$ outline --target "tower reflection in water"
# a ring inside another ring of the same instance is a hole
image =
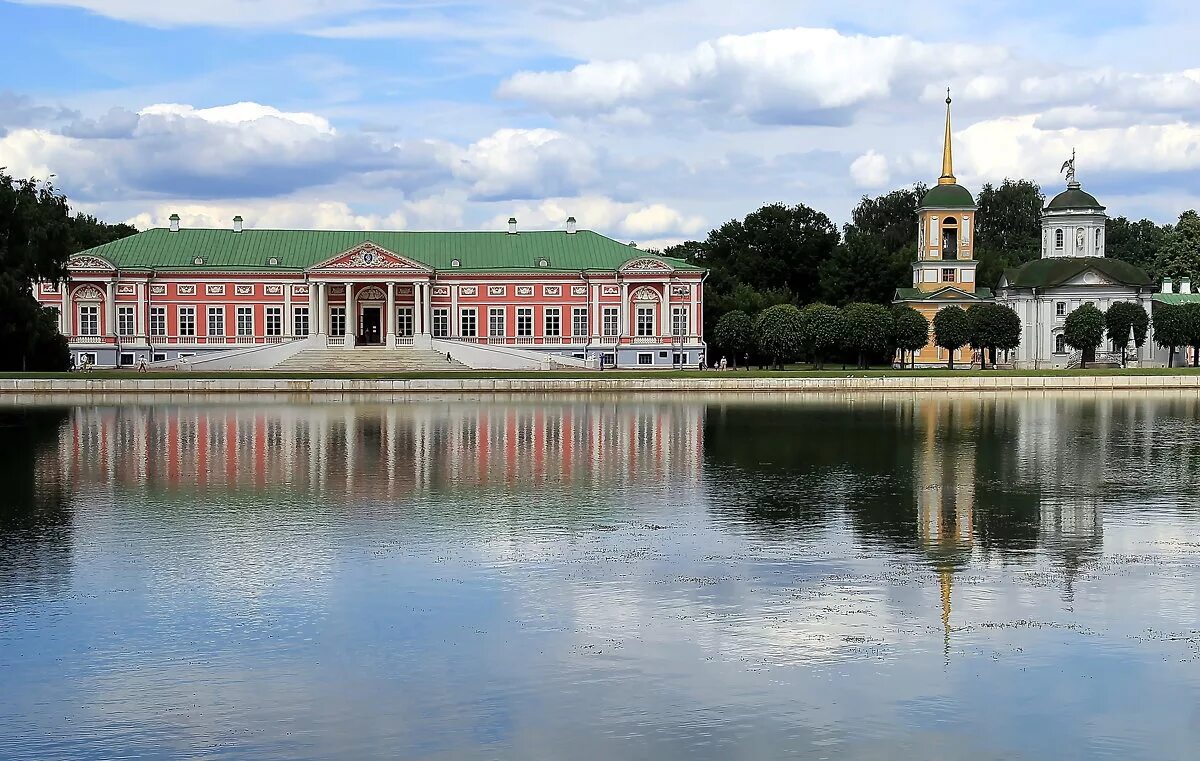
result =
[[[417,403],[408,404],[253,407],[82,407],[74,409],[68,439],[60,454],[65,472],[86,482],[115,486],[197,490],[269,490],[286,487],[290,492],[338,500],[385,500],[429,491],[482,490],[516,491],[549,486],[565,487],[604,483],[695,485],[698,478],[704,410],[703,405],[572,403]]]

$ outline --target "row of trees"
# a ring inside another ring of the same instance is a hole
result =
[[[779,303],[800,305],[821,302],[840,307],[855,303],[891,304],[896,288],[911,284],[911,263],[915,261],[917,244],[917,208],[927,188],[919,184],[874,197],[863,197],[851,214],[851,221],[840,230],[826,214],[804,205],[771,204],[711,231],[703,241],[689,241],[666,249],[663,254],[685,259],[709,269],[704,310],[705,330],[709,336],[722,315],[738,310],[753,315]],[[979,263],[977,283],[994,287],[1004,270],[1041,257],[1041,213],[1046,201],[1037,184],[1029,180],[1006,180],[998,185],[985,184],[978,193],[974,252]],[[1200,283],[1200,215],[1188,210],[1172,225],[1161,225],[1145,218],[1135,222],[1120,216],[1107,221],[1106,255],[1138,265],[1156,279],[1189,277]]]
[[[856,302],[841,308],[818,302],[801,308],[789,304],[772,305],[753,316],[739,309],[725,314],[714,327],[711,338],[715,345],[736,359],[754,354],[767,364],[780,369],[785,363],[807,360],[820,370],[832,356],[851,357],[860,369],[884,359],[889,365],[898,352],[904,365],[906,356],[911,363],[917,351],[927,345],[930,337],[930,323],[922,313],[906,305],[897,305],[890,308],[875,304]],[[954,368],[953,353],[967,344],[981,352],[985,366],[989,352],[994,364],[996,351],[1017,348],[1022,324],[1014,311],[997,304],[979,304],[967,309],[951,306],[939,310],[933,322],[934,343],[950,351],[949,367]]]
[[[62,280],[66,275],[66,261],[74,253],[135,233],[136,229],[128,225],[108,225],[89,215],[71,214],[66,198],[49,184],[30,179],[15,179],[0,169],[0,370],[65,370],[70,365],[66,339],[59,334],[56,313],[40,305],[34,295],[34,284],[40,280]]]

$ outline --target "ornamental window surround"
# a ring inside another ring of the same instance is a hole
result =
[[[516,309],[517,328],[516,333],[517,337],[533,337],[533,309],[528,307],[520,307]]]
[[[184,307],[182,306],[178,308],[177,318],[178,316],[178,331],[180,336],[194,337],[196,334],[196,316],[195,307],[188,306]]]
[[[225,333],[225,312],[223,307],[208,307],[207,335],[212,336],[223,336]]]
[[[295,307],[293,310],[293,334],[296,336],[308,336],[310,333],[310,315],[308,307]]]
[[[253,307],[242,307],[238,306],[236,313],[236,327],[238,336],[254,336]]]
[[[166,307],[151,307],[150,311],[149,320],[150,335],[157,337],[166,336]]]
[[[603,328],[602,332],[605,337],[615,337],[619,335],[619,308],[615,307],[605,307],[603,311]]]
[[[449,309],[445,308],[437,308],[432,310],[432,321],[431,325],[433,337],[440,337],[442,338],[449,337]]]
[[[268,306],[265,310],[265,335],[270,336],[282,336],[282,307],[276,306]]]
[[[95,336],[99,335],[99,306],[83,305],[79,307],[79,335],[84,336]]]
[[[501,338],[505,336],[505,309],[502,307],[493,307],[489,309],[489,337],[497,337]]]

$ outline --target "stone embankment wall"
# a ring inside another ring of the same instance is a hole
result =
[[[506,379],[502,378],[378,379],[236,379],[87,379],[0,379],[0,396],[31,394],[202,394],[225,393],[247,394],[412,393],[671,393],[772,392],[809,393],[957,391],[962,392],[1128,390],[1147,389],[1200,391],[1200,374],[1156,375],[1020,376],[905,377],[901,376],[846,378],[741,378],[725,376],[718,378],[571,378]]]

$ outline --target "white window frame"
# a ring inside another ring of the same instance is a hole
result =
[[[957,282],[956,272],[955,268],[941,268],[941,282],[946,283],[953,283]]]
[[[516,337],[534,337],[533,320],[533,309],[530,307],[518,307],[516,310]]]
[[[136,354],[132,352],[120,352],[118,360],[118,365],[121,367],[133,367],[136,363]],[[129,361],[126,361],[127,357]]]
[[[267,336],[282,336],[283,332],[283,308],[280,306],[266,306],[264,310],[265,324],[265,330],[264,334]]]
[[[254,323],[254,311],[252,306],[237,306],[235,311],[236,329],[237,336],[241,337],[254,336],[255,332]]]
[[[543,313],[543,336],[546,338],[554,338],[561,337],[562,333],[561,311],[561,307],[545,307]]]
[[[657,333],[657,315],[655,306],[651,305],[638,305],[635,311],[636,333],[636,337],[654,337]]]
[[[449,308],[432,308],[431,318],[432,336],[442,338],[449,337]]]
[[[134,336],[136,332],[136,311],[134,306],[127,305],[117,306],[117,327],[119,336]]]
[[[192,306],[179,306],[177,309],[178,336],[195,337],[197,334],[197,324],[196,307]]]
[[[1055,311],[1056,317],[1065,317],[1067,314],[1067,302],[1060,301],[1055,304]]]
[[[620,307],[604,307],[602,315],[602,335],[606,337],[616,337],[620,335]]]
[[[149,335],[155,337],[164,337],[167,333],[166,307],[150,307],[149,318]]]
[[[402,337],[410,337],[414,335],[415,326],[414,317],[414,307],[406,306],[397,307],[395,318],[395,335]]]
[[[639,352],[637,355],[637,364],[640,366],[652,366],[654,363],[654,356],[653,352]]]
[[[207,331],[206,335],[211,336],[225,336],[225,306],[210,306],[207,310],[207,319],[206,323]]]
[[[298,306],[293,308],[293,334],[297,337],[310,335],[311,326],[309,306]]]
[[[462,307],[460,310],[460,336],[466,338],[472,338],[477,337],[478,331],[478,320],[477,309],[474,307]]]
[[[329,335],[333,337],[344,337],[346,334],[346,310],[345,306],[332,306],[329,310],[329,324],[330,330]]]
[[[84,336],[96,336],[100,335],[99,320],[99,306],[95,305],[80,305],[77,311],[79,331],[77,335]]]
[[[574,337],[585,337],[590,334],[589,325],[589,311],[587,307],[572,307],[572,330],[571,335]]]
[[[672,335],[678,337],[683,337],[689,335],[689,307],[685,305],[676,305],[672,307]]]
[[[490,307],[488,311],[488,336],[494,338],[503,338],[506,334],[506,311],[504,307]]]

